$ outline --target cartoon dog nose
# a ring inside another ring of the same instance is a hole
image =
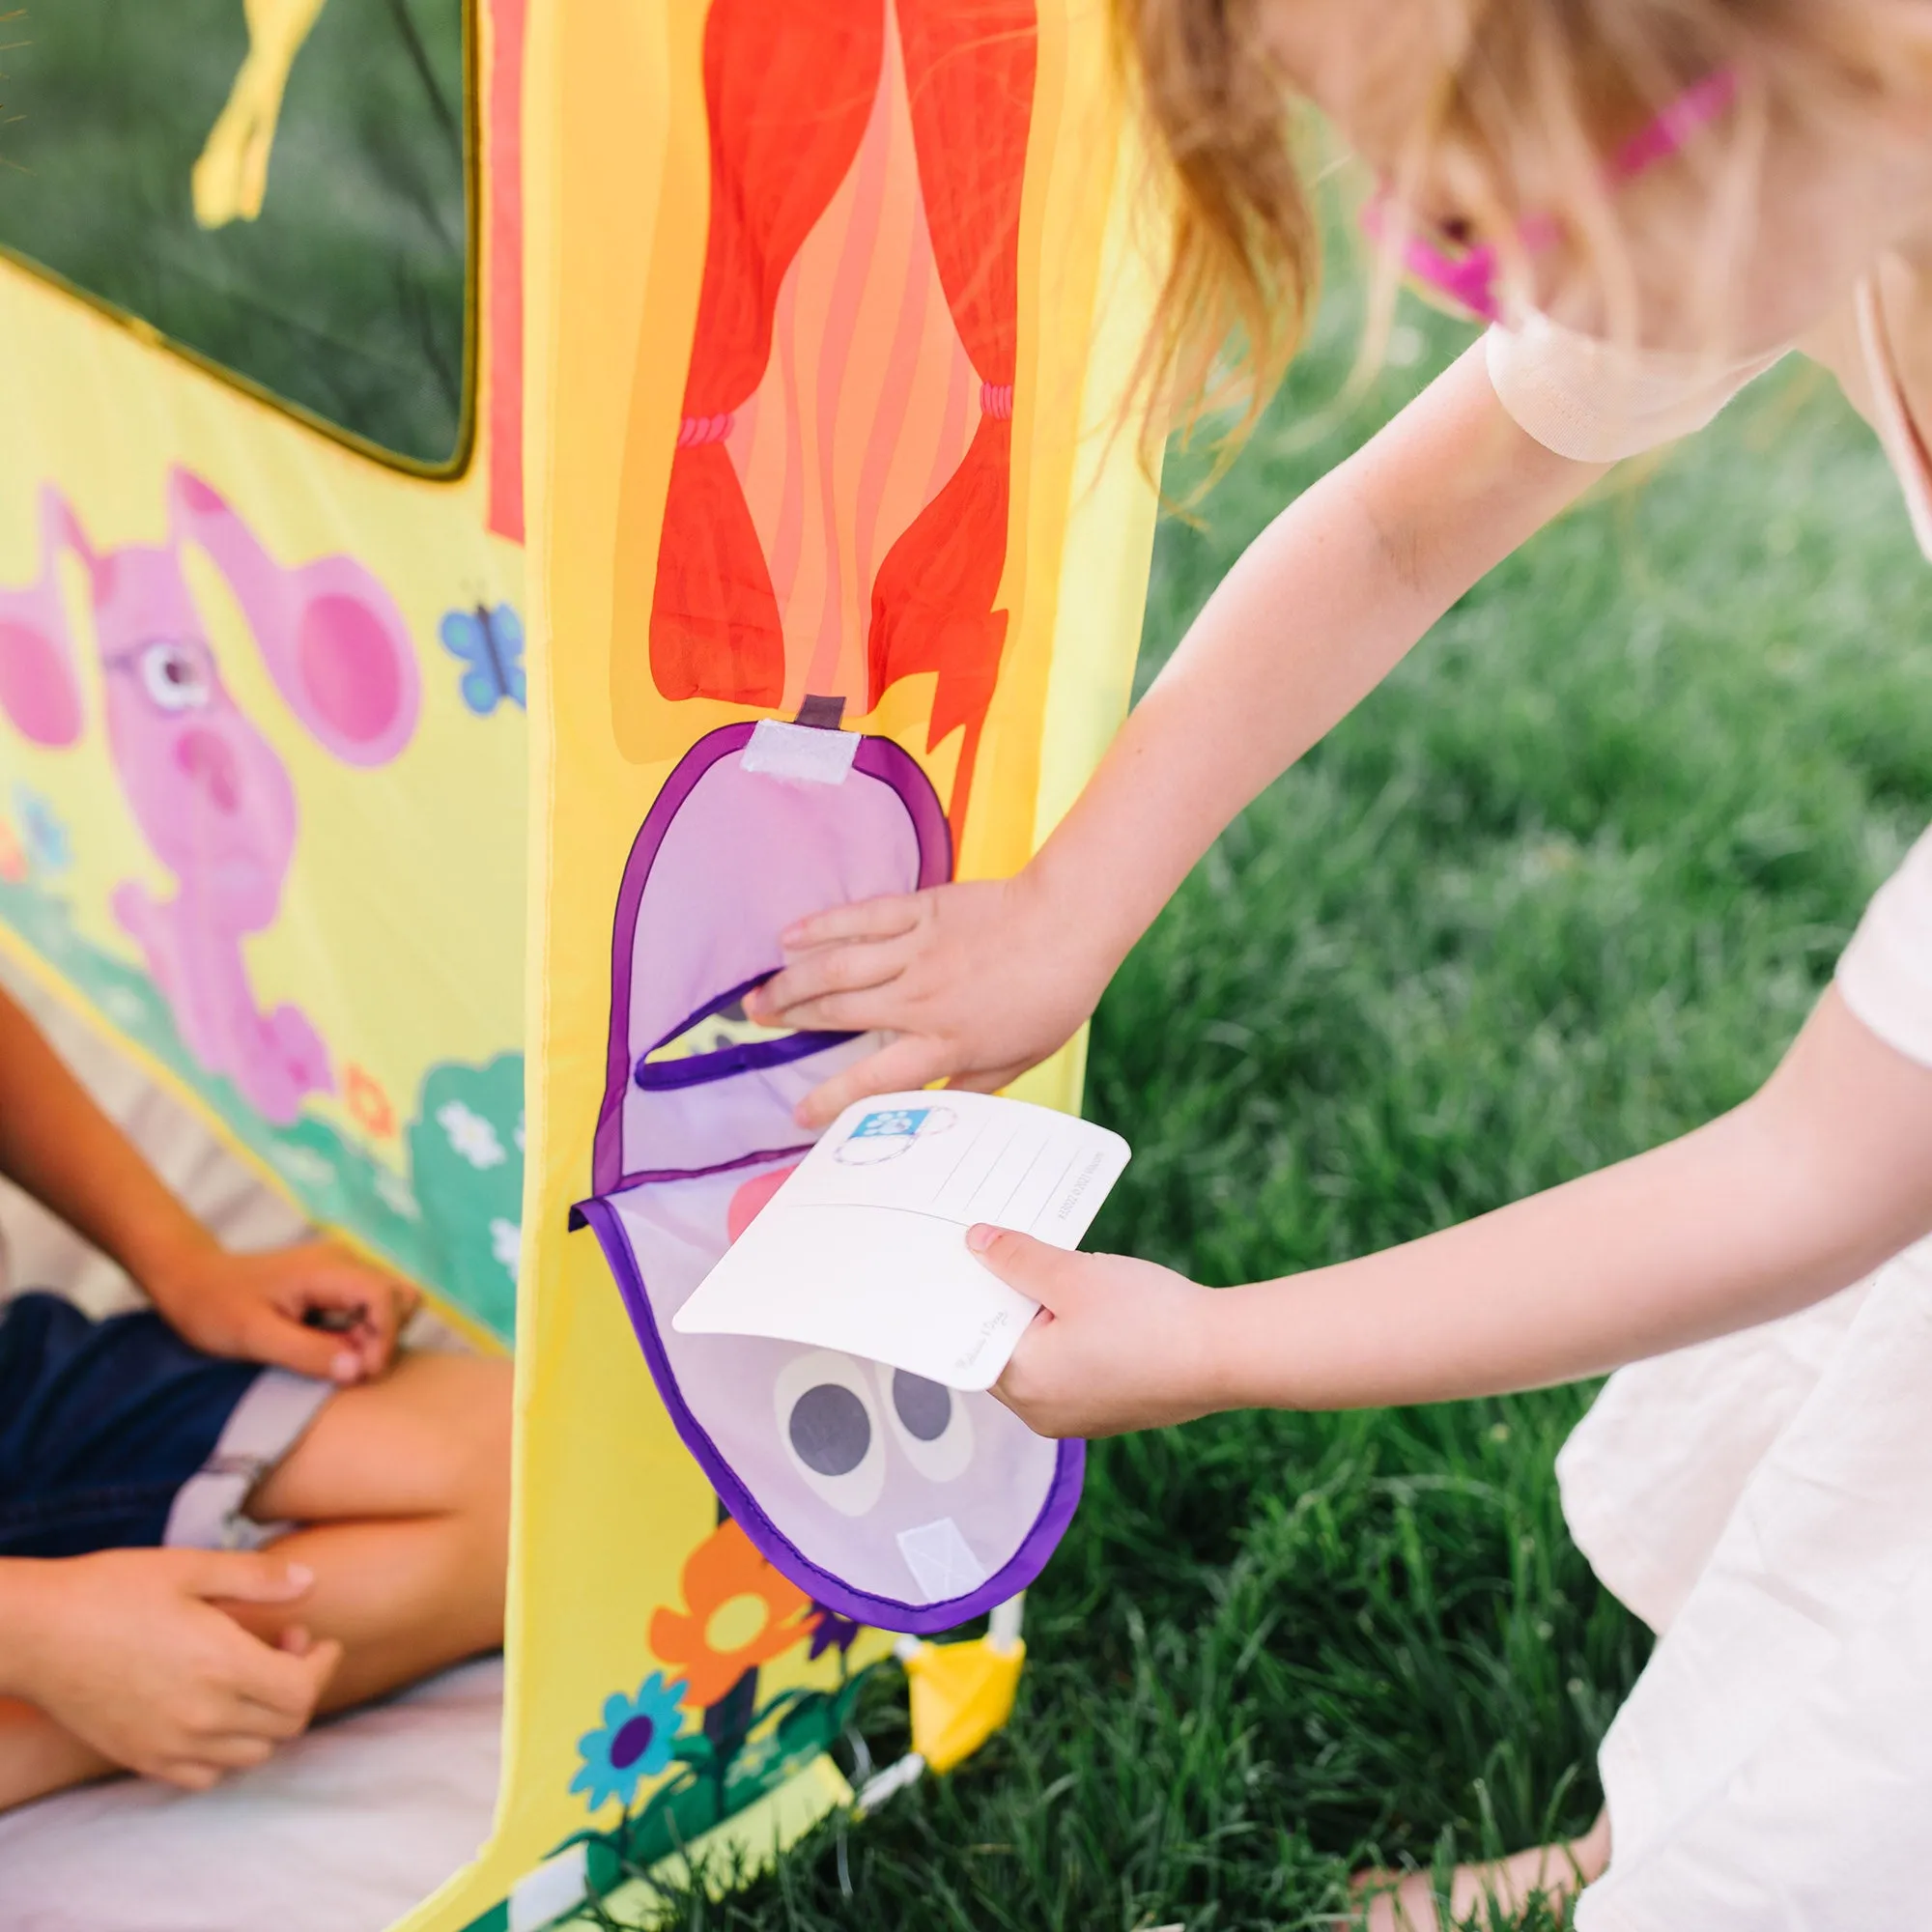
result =
[[[240,775],[234,753],[223,739],[206,729],[194,728],[184,733],[177,742],[174,756],[179,767],[189,780],[200,786],[217,810],[227,815],[237,810],[240,800]]]

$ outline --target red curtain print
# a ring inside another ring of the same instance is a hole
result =
[[[967,453],[953,476],[894,545],[875,578],[868,642],[870,708],[894,682],[919,671],[938,672],[927,747],[965,727],[950,808],[956,837],[1004,646],[1009,613],[992,608],[1006,560],[1017,334],[1017,279],[1021,193],[1035,85],[1037,25],[1034,0],[898,0],[897,10],[922,191],[938,272],[957,332],[981,384],[981,418]]]
[[[715,0],[705,27],[704,80],[709,120],[711,198],[707,251],[680,427],[664,518],[650,628],[650,665],[658,692],[672,700],[701,696],[759,706],[780,703],[784,684],[783,639],[767,563],[724,439],[766,370],[780,287],[797,251],[834,196],[858,152],[875,99],[883,51],[884,14],[880,0],[843,0],[825,8],[804,0]]]

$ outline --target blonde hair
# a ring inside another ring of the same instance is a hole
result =
[[[1720,124],[1698,131],[1684,156],[1701,173],[1706,211],[1696,257],[1704,306],[1721,306],[1729,273],[1754,229],[1754,197],[1766,130],[1775,123],[1846,126],[1881,103],[1925,88],[1932,70],[1932,0],[1433,0],[1436,69],[1415,92],[1422,105],[1401,136],[1387,184],[1396,209],[1414,208],[1420,192],[1445,200],[1500,254],[1505,282],[1528,278],[1517,224],[1533,210],[1590,275],[1608,330],[1635,334],[1635,288],[1605,169],[1605,156],[1690,84],[1721,71],[1736,75],[1735,102]],[[1236,437],[1252,424],[1306,331],[1320,280],[1321,229],[1293,93],[1263,32],[1270,0],[1114,0],[1120,40],[1171,180],[1171,252],[1142,368],[1156,409],[1177,419],[1242,404]]]

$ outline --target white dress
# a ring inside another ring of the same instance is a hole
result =
[[[1604,1584],[1660,1634],[1654,1656],[1605,1738],[1599,1760],[1611,1822],[1612,1864],[1577,1902],[1577,1932],[1913,1932],[1932,1925],[1932,1240],[1923,1241],[1862,1283],[1793,1317],[1627,1368],[1611,1378],[1557,1461],[1566,1519]],[[1488,358],[1503,405],[1539,440],[1581,460],[1612,460],[1703,423],[1765,360],[1716,372],[1643,356],[1639,366],[1542,322],[1490,337]],[[1875,898],[1836,972],[1840,993],[1859,1019],[1898,1051],[1932,1067],[1932,832]],[[1887,285],[1876,272],[1860,290],[1838,337],[1862,366],[1838,368],[1849,393],[1874,423],[1904,486],[1921,546],[1932,555],[1932,467],[1900,381]]]
[[[1606,1737],[1599,1759],[1611,1819],[1613,1865],[1578,1903],[1577,1932],[1833,1932],[1932,1924],[1932,1900],[1917,1918],[1932,1851],[1932,1240],[1901,1254],[1872,1278],[1791,1318],[1628,1368],[1614,1376],[1557,1461],[1566,1518],[1604,1584],[1661,1634],[1654,1656]],[[1932,833],[1875,899],[1838,969],[1838,988],[1855,1014],[1895,1048],[1932,1066]]]

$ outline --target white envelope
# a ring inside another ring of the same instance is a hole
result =
[[[756,1335],[843,1350],[966,1391],[988,1388],[1003,1370],[1038,1305],[1001,1282],[965,1248],[964,1232],[978,1221],[1014,1229],[1061,1248],[1074,1248],[1128,1161],[1130,1150],[1119,1135],[1056,1111],[993,1096],[947,1091],[898,1093],[857,1103],[843,1113],[671,1319],[679,1332]]]

